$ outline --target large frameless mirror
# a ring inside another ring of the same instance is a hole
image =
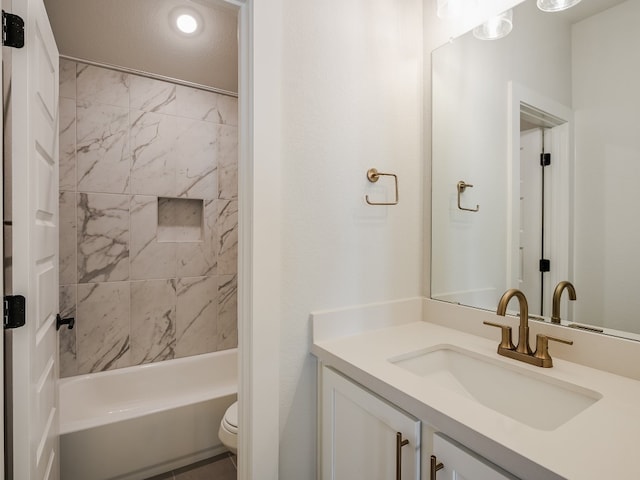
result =
[[[532,315],[550,318],[552,292],[558,281],[569,280],[576,286],[577,301],[562,300],[562,324],[591,326],[608,333],[640,339],[640,232],[637,188],[640,184],[640,93],[640,57],[636,51],[640,41],[640,3],[635,0],[583,2],[568,10],[555,13],[540,12],[534,0],[527,0],[512,10],[512,32],[496,41],[481,40],[470,32],[435,50],[432,55],[433,121],[431,296],[435,299],[495,311],[500,295],[510,287],[525,291]]]

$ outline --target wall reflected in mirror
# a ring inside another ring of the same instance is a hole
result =
[[[557,282],[569,279],[576,287],[577,301],[562,300],[562,322],[597,326],[609,333],[640,339],[640,209],[637,191],[640,187],[640,56],[636,50],[640,42],[640,1],[603,0],[583,3],[561,13],[541,13],[534,0],[527,0],[513,9],[513,30],[506,37],[493,41],[479,40],[470,32],[435,50],[432,55],[433,115],[431,297],[436,299],[495,311],[500,296],[507,288],[520,288],[528,295],[531,313],[547,318],[551,315],[551,295]],[[459,193],[457,187],[460,180],[474,186]],[[458,208],[479,205],[478,212]]]

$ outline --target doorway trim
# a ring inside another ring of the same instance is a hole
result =
[[[247,480],[258,478],[265,480],[278,480],[279,450],[279,371],[281,242],[280,237],[281,128],[282,116],[281,87],[282,1],[261,2],[252,0],[208,0],[214,3],[224,3],[238,11],[239,68],[238,221],[238,341],[239,356],[238,403],[239,408],[238,479]]]
[[[520,119],[521,105],[527,105],[558,119],[553,135],[551,149],[554,172],[550,185],[551,210],[550,214],[549,257],[555,260],[548,283],[554,285],[559,281],[569,279],[572,263],[571,243],[573,228],[572,219],[573,185],[571,181],[574,166],[573,145],[573,113],[570,108],[522,85],[512,81],[508,85],[508,138],[507,173],[508,184],[507,191],[507,259],[507,285],[516,285],[518,276],[519,236],[520,215],[519,202],[520,164]]]

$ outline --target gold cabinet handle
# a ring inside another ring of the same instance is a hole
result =
[[[474,212],[478,212],[479,210],[479,205],[476,205],[476,209],[462,207],[461,204],[461,194],[465,191],[467,187],[471,188],[474,186],[471,184],[469,184],[464,181],[459,181],[457,184],[457,205],[460,210]]]
[[[396,435],[396,480],[401,480],[402,458],[402,447],[409,444],[409,440],[405,439],[403,440],[401,432],[397,432]]]
[[[367,178],[372,184],[378,181],[380,176],[390,176],[394,178],[395,190],[395,200],[392,202],[371,202],[368,195],[365,196],[365,200],[367,204],[372,205],[381,205],[386,206],[393,205],[397,205],[399,201],[399,195],[398,182],[397,175],[389,173],[383,173],[374,168],[370,168],[367,172]]]
[[[436,472],[444,468],[444,466],[442,462],[438,463],[435,455],[431,455],[430,460],[430,480],[436,480]]]

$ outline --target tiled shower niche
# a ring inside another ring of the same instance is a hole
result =
[[[203,201],[198,199],[187,199],[158,197],[157,242],[199,242],[203,241],[204,237],[203,231],[204,227],[203,216]]]
[[[77,318],[75,328],[60,330],[60,372],[62,377],[106,370],[237,347],[237,99],[223,95],[61,59],[60,78],[60,314]]]

